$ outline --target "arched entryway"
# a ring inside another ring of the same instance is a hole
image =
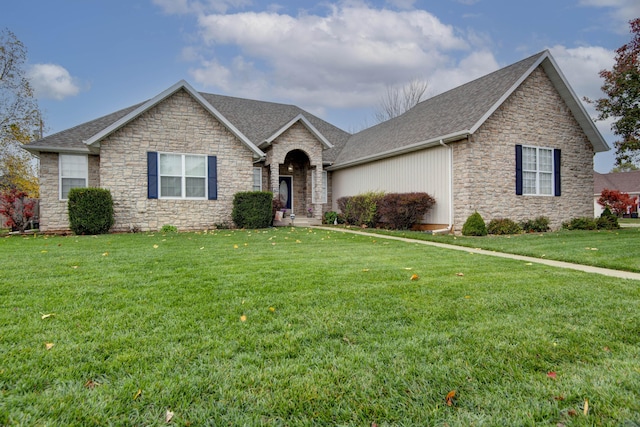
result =
[[[293,212],[297,216],[307,216],[308,212],[313,212],[311,180],[312,166],[309,158],[305,152],[301,150],[296,149],[287,153],[285,157],[284,162],[279,165],[279,174],[278,191],[280,199],[289,213]]]

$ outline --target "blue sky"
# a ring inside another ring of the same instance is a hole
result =
[[[614,50],[630,39],[628,21],[640,16],[639,0],[375,0],[280,1],[230,0],[31,0],[7,2],[0,17],[0,26],[12,30],[28,49],[28,71],[45,119],[47,133],[57,132],[153,97],[181,79],[204,92],[295,104],[346,130],[355,131],[374,123],[372,112],[387,86],[400,85],[416,78],[428,81],[428,95],[434,95],[548,48],[579,97],[600,98],[598,70],[613,66]],[[596,155],[595,169],[606,173],[613,167],[613,151]],[[606,122],[597,125],[611,146],[615,140]],[[593,117],[593,108],[585,106]]]

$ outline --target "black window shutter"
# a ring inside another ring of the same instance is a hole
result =
[[[208,175],[207,179],[208,191],[208,200],[217,200],[217,156],[208,156]]]
[[[157,152],[147,152],[147,163],[148,169],[147,173],[148,183],[148,199],[158,199],[158,156]]]
[[[515,145],[516,175],[516,195],[523,195],[523,183],[522,160],[522,145]]]
[[[556,196],[561,196],[561,149],[554,149],[553,156],[554,154],[554,189],[555,187],[554,194]]]

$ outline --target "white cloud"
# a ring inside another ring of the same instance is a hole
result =
[[[262,97],[270,99],[283,98],[312,109],[316,106],[335,107],[357,107],[373,105],[386,86],[411,80],[416,77],[432,80],[431,75],[441,68],[456,68],[452,55],[470,50],[470,43],[451,26],[443,24],[438,18],[424,10],[398,11],[371,8],[360,1],[329,6],[327,14],[323,16],[304,13],[294,16],[272,12],[254,12],[200,15],[199,20],[202,40],[209,48],[234,49],[238,52],[232,64],[204,59],[191,74],[200,85],[231,91],[237,96]],[[461,80],[463,75],[476,76],[478,69],[496,69],[492,55],[489,61],[459,72]],[[471,53],[469,61],[480,57]],[[485,51],[482,60],[488,59]]]
[[[560,45],[556,45],[549,49],[563,73],[576,93],[581,98],[586,96],[592,99],[601,98],[603,95],[599,89],[602,85],[603,81],[599,76],[599,72],[604,69],[611,69],[615,62],[614,57],[616,52],[597,46],[589,46],[570,48]]]
[[[37,97],[61,100],[67,97],[74,96],[80,92],[80,88],[74,79],[64,67],[56,64],[35,64],[28,70],[28,77],[33,87]]]
[[[615,21],[613,25],[614,32],[627,33],[629,30],[628,22],[636,18],[640,17],[640,2],[637,0],[580,0],[579,4],[583,6],[590,7],[607,8],[611,10],[610,15]]]

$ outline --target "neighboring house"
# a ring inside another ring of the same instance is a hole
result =
[[[182,230],[208,228],[231,221],[232,197],[237,191],[270,190],[284,200],[289,211],[303,217],[310,208],[317,220],[328,210],[336,210],[338,198],[370,191],[400,192],[423,191],[437,198],[435,207],[422,221],[434,229],[449,228],[459,231],[467,217],[476,210],[488,221],[494,218],[526,219],[546,215],[554,228],[569,218],[592,214],[593,154],[610,149],[547,50],[524,60],[422,102],[403,115],[352,135],[295,106],[199,93],[183,80],[150,100],[23,146],[40,157],[40,225],[42,231],[67,230],[66,197],[70,188],[81,186],[97,186],[110,189],[115,203],[115,231],[159,229],[164,224],[172,224]]]
[[[601,174],[594,171],[594,213],[595,217],[599,217],[604,209],[601,205],[597,202],[601,194],[604,189],[615,190],[629,194],[631,197],[636,199],[636,208],[635,212],[637,215],[640,211],[640,206],[638,206],[638,201],[640,201],[640,169],[639,171],[621,172],[615,173]]]

